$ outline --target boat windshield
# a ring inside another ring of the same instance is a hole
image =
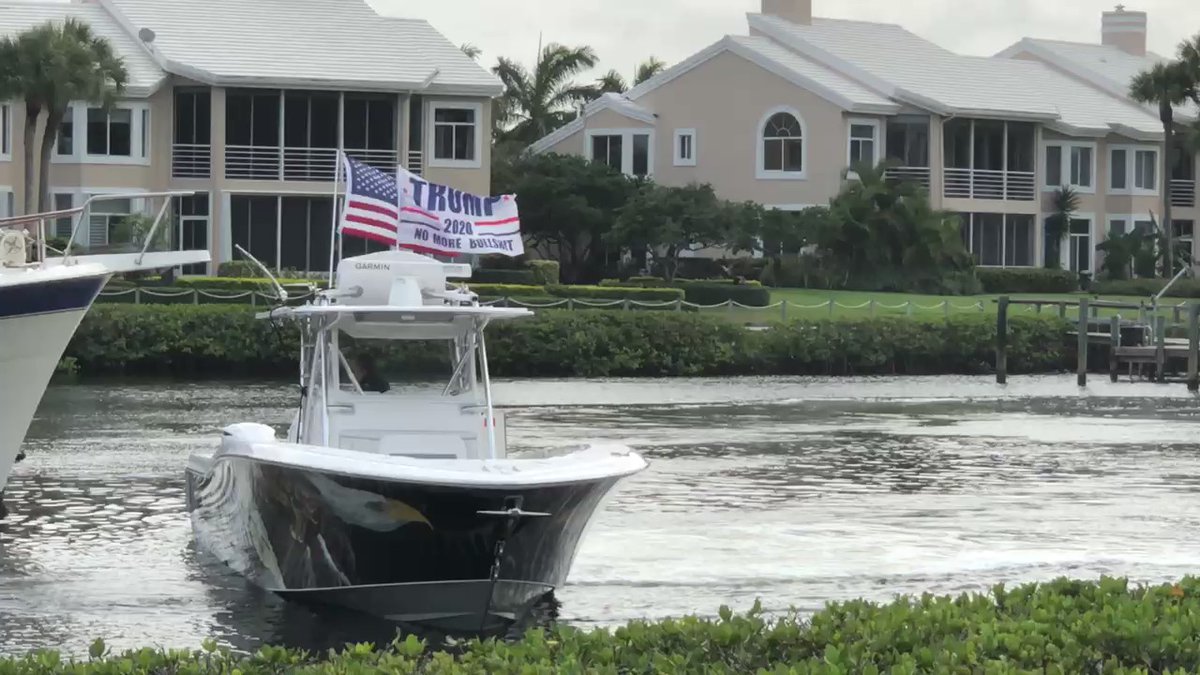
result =
[[[339,355],[338,390],[345,393],[372,395],[386,394],[399,395],[408,393],[456,397],[473,392],[478,384],[477,336],[473,332],[448,340],[421,340],[347,339],[343,334],[336,348]]]

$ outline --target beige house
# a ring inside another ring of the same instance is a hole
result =
[[[762,0],[761,12],[748,15],[748,35],[728,36],[623,95],[608,94],[588,106],[578,119],[537,142],[532,151],[580,154],[634,175],[648,175],[664,185],[710,182],[722,197],[791,210],[827,203],[836,193],[851,162],[889,158],[900,164],[893,174],[926,185],[936,206],[963,214],[963,239],[983,266],[1040,266],[1044,259],[1044,223],[1054,189],[1069,184],[1083,195],[1083,205],[1063,244],[1063,260],[1074,271],[1095,272],[1099,261],[1095,248],[1111,227],[1127,228],[1157,212],[1164,173],[1161,125],[1155,111],[1130,101],[1121,86],[1104,87],[1100,77],[1122,82],[1157,57],[1145,53],[1144,14],[1139,34],[1128,29],[1128,11],[1104,14],[1104,43],[1090,47],[1102,54],[1142,53],[1120,61],[1124,70],[1090,78],[1029,51],[987,58],[956,55],[896,25],[813,18],[810,0]],[[1176,231],[1189,234],[1197,216],[1195,159],[1188,157],[1176,167]],[[1109,61],[1102,55],[1093,66],[1100,71]]]
[[[273,267],[319,272],[328,269],[336,153],[338,149],[388,172],[400,166],[467,191],[489,191],[491,99],[502,92],[502,84],[424,21],[380,17],[361,0],[89,0],[72,2],[19,2],[0,5],[0,33],[15,33],[44,22],[79,17],[112,42],[131,74],[125,99],[109,112],[82,102],[73,104],[54,149],[49,183],[54,207],[80,206],[90,195],[193,189],[195,196],[174,200],[175,243],[183,249],[209,248],[215,261],[212,269],[199,266],[184,272],[211,273],[219,262],[233,259],[235,243]],[[0,215],[24,212],[24,108],[18,101],[0,105]],[[140,200],[100,202],[77,237],[87,245],[104,245],[120,217],[149,207]],[[344,241],[345,255],[361,252],[368,243],[350,237]],[[54,234],[68,236],[70,221],[61,221]]]

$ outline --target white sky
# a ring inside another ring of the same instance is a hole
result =
[[[760,8],[760,0],[475,0],[439,0],[433,3],[410,0],[367,0],[383,14],[426,19],[457,45],[468,41],[484,50],[480,62],[490,68],[498,56],[511,57],[529,66],[535,58],[540,30],[546,42],[593,46],[600,60],[598,73],[614,67],[630,80],[636,65],[652,54],[672,65],[728,34],[746,34],[745,14]],[[897,23],[935,43],[964,54],[991,55],[1023,37],[1099,42],[1101,12],[1112,9],[1116,1],[1100,0],[812,0],[815,16]],[[1161,54],[1173,56],[1177,43],[1200,31],[1200,0],[1124,0],[1130,10],[1146,11],[1149,16],[1149,48]]]

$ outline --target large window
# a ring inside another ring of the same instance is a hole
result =
[[[179,250],[208,250],[210,246],[210,201],[208,193],[198,193],[194,195],[174,198],[174,215],[177,226],[176,238]],[[208,265],[201,263],[183,266],[181,270],[183,274],[199,275],[208,273]]]
[[[330,235],[332,224],[332,200],[327,197],[299,197],[285,196],[281,198],[280,268],[293,269],[305,272],[323,272],[329,269]]]
[[[1044,145],[1044,189],[1051,190],[1067,185],[1081,192],[1095,193],[1095,143],[1062,142],[1054,141]]]
[[[1070,221],[1067,237],[1068,262],[1070,271],[1081,273],[1091,273],[1093,269],[1094,252],[1093,239],[1091,231],[1092,220],[1084,218],[1075,218]]]
[[[653,134],[650,130],[627,129],[594,129],[586,132],[585,149],[588,159],[606,164],[615,170],[631,176],[647,176],[653,174]]]
[[[60,125],[54,158],[56,162],[108,163],[115,164],[145,164],[149,162],[151,117],[148,105],[140,103],[122,103],[110,108],[75,104],[70,106]]]
[[[280,111],[281,99],[279,91],[261,90],[228,90],[226,98],[226,146],[278,147],[280,143]]]
[[[782,109],[770,112],[761,126],[759,147],[758,178],[770,178],[799,179],[805,177],[806,155],[804,127],[798,112],[790,109]]]
[[[879,135],[879,123],[872,120],[850,120],[848,147],[848,166],[854,166],[860,163],[866,163],[872,166],[878,163]]]
[[[1129,193],[1149,195],[1158,194],[1158,174],[1159,156],[1157,148],[1141,146],[1111,146],[1109,156],[1109,190],[1115,193]]]
[[[306,273],[327,272],[329,268],[331,231],[333,214],[332,200],[327,196],[283,196],[231,195],[230,200],[230,232],[233,243],[243,247],[267,266],[277,270],[293,270]],[[197,215],[193,234],[181,230],[182,240],[191,246],[207,240],[207,220]],[[368,247],[355,237],[345,237],[342,257],[383,249],[387,246]]]
[[[976,213],[965,213],[961,215],[965,244],[971,252],[979,265],[1002,267],[1029,267],[1035,265],[1035,241],[1036,229],[1034,216],[1024,214]]]
[[[344,147],[350,150],[396,150],[396,103],[394,97],[351,94],[347,94],[344,101]]]
[[[88,244],[91,247],[105,246],[111,244],[129,244],[128,237],[119,236],[118,229],[125,219],[135,212],[131,199],[115,199],[96,201],[90,207]]]
[[[431,136],[430,166],[478,168],[481,164],[482,147],[481,142],[482,133],[480,127],[482,115],[482,106],[478,104],[440,101],[430,102]]]
[[[900,166],[922,168],[930,166],[930,134],[928,117],[899,117],[888,120],[886,140],[887,144],[887,157],[898,162]]]
[[[12,107],[8,104],[0,104],[0,157],[7,159],[11,159],[12,147],[12,132],[13,118]]]

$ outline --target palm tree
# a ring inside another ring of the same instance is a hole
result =
[[[577,75],[595,66],[597,59],[591,47],[570,47],[553,43],[544,47],[532,72],[513,60],[501,57],[493,71],[503,82],[505,91],[496,107],[496,116],[505,137],[531,143],[563,125],[574,115],[574,107],[595,97],[595,88],[578,84],[572,80]]]
[[[1062,186],[1054,192],[1052,200],[1054,206],[1052,214],[1045,221],[1045,268],[1058,269],[1062,267],[1061,252],[1061,245],[1063,237],[1067,234],[1070,223],[1080,206],[1080,197],[1074,189],[1068,186]]]
[[[613,93],[624,94],[629,88],[623,76],[613,68],[597,80],[597,94]],[[636,87],[665,70],[667,64],[652,56],[637,67],[633,83]]]
[[[53,62],[46,64],[45,74],[52,84],[46,88],[47,121],[43,130],[40,149],[39,182],[39,208],[43,211],[50,210],[49,171],[52,151],[57,143],[59,131],[72,101],[83,101],[99,105],[105,109],[111,108],[124,90],[129,76],[123,62],[107,39],[96,35],[88,24],[73,18],[68,18],[54,31],[54,50],[57,57]]]
[[[54,27],[49,23],[0,40],[0,100],[23,100],[25,108],[24,143],[24,209],[26,213],[33,212],[35,201],[35,166],[34,157],[37,122],[46,106],[46,80],[43,66],[53,60]]]
[[[469,43],[460,44],[460,50],[470,58],[476,61],[482,53],[481,49],[473,44]]]
[[[1164,130],[1165,166],[1174,167],[1174,154],[1176,150],[1174,109],[1185,102],[1196,89],[1196,83],[1190,75],[1189,69],[1183,61],[1156,63],[1152,68],[1136,75],[1131,84],[1130,96],[1138,102],[1157,105]],[[1174,260],[1174,234],[1172,222],[1171,183],[1168,174],[1163,181],[1163,220],[1167,235],[1167,260]]]

